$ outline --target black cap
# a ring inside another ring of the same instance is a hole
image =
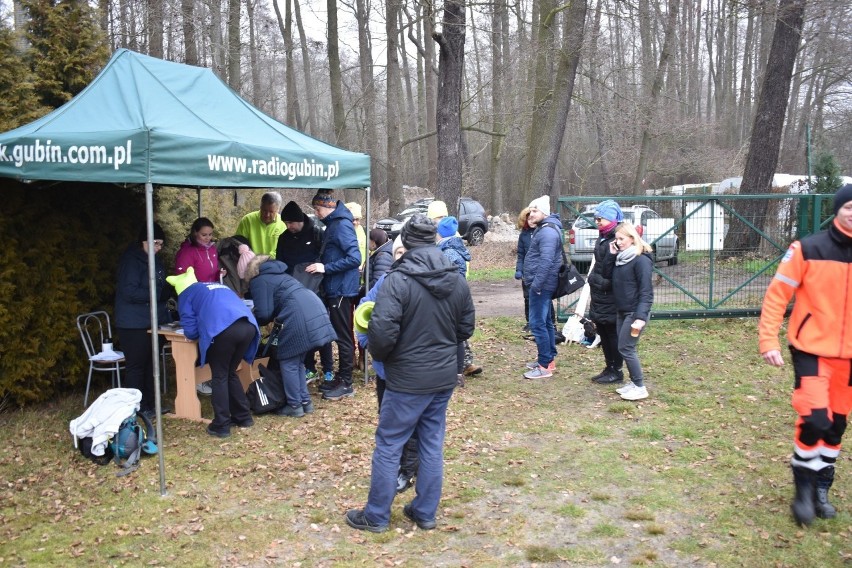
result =
[[[852,184],[846,184],[839,189],[836,193],[834,199],[834,214],[836,215],[842,206],[849,201],[852,201]]]
[[[165,233],[161,226],[160,226],[156,221],[153,225],[153,240],[161,240],[165,242],[166,238]],[[147,241],[147,227],[148,226],[144,225],[139,232],[138,237],[138,242]]]
[[[282,210],[281,215],[282,222],[304,222],[304,213],[294,201],[289,201]]]

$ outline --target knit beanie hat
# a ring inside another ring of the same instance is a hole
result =
[[[331,190],[319,190],[312,200],[312,207],[320,206],[330,208],[335,208],[336,206],[337,200],[335,199]]]
[[[385,244],[388,240],[388,236],[386,232],[382,229],[375,228],[370,230],[369,235],[369,239],[374,242],[378,246]]]
[[[834,199],[834,214],[836,215],[842,206],[849,201],[852,201],[852,184],[846,184],[839,189],[836,193]]]
[[[153,240],[161,240],[165,242],[166,238],[165,233],[161,226],[160,226],[156,221],[153,225]],[[143,225],[138,234],[138,242],[147,241],[147,226]]]
[[[188,287],[197,282],[194,270],[194,267],[190,266],[184,273],[167,277],[166,281],[174,287],[178,295],[179,295]]]
[[[350,211],[354,219],[362,219],[362,209],[360,205],[356,202],[350,202],[344,204],[346,208]]]
[[[546,215],[550,215],[551,213],[549,197],[547,196],[543,196],[530,202],[528,207],[531,209],[537,209],[541,211]]]
[[[244,279],[245,277],[247,265],[256,255],[250,248],[248,245],[243,244],[238,247],[240,257],[237,263],[237,273],[240,279]]]
[[[403,226],[400,234],[403,245],[406,249],[410,250],[417,247],[426,246],[435,246],[436,229],[434,223],[428,218],[421,213],[417,213],[410,218]]]
[[[392,255],[396,260],[397,253],[401,250],[405,251],[406,250],[403,244],[401,234],[393,241],[392,250]]]
[[[298,205],[293,201],[289,201],[282,210],[281,215],[282,222],[304,222],[304,214]]]
[[[427,217],[433,220],[439,217],[446,217],[449,215],[447,207],[445,202],[437,200],[431,202],[428,206],[427,213]]]
[[[438,234],[443,238],[454,236],[457,232],[458,228],[458,223],[457,219],[453,216],[449,216],[442,219],[438,222],[437,229]]]
[[[619,204],[612,200],[605,200],[597,205],[595,209],[595,216],[616,223],[623,221],[624,216]]]

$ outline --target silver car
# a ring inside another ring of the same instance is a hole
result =
[[[644,206],[631,206],[622,209],[626,221],[633,223],[644,240],[654,247],[653,255],[655,262],[666,261],[668,265],[676,265],[678,261],[678,238],[674,231],[669,231],[674,224],[674,219],[661,217],[653,210]],[[568,248],[570,259],[582,273],[587,271],[593,257],[595,245],[599,237],[599,232],[594,221],[595,213],[595,206],[588,206],[572,224],[567,234]]]

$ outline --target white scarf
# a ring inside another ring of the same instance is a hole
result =
[[[637,257],[637,246],[633,245],[621,251],[617,255],[616,262],[616,266],[620,266],[629,263]]]

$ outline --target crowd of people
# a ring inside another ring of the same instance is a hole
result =
[[[354,396],[352,377],[357,345],[372,355],[379,410],[370,487],[364,508],[347,511],[346,522],[353,528],[375,532],[387,531],[394,496],[414,485],[417,495],[402,509],[405,516],[423,530],[433,529],[441,493],[446,409],[455,387],[464,386],[464,376],[480,372],[467,341],[475,330],[474,308],[466,278],[471,257],[458,234],[458,223],[441,201],[432,202],[426,215],[416,214],[407,221],[394,242],[381,230],[359,231],[360,207],[337,200],[330,191],[319,191],[311,201],[314,211],[325,227],[324,232],[292,200],[281,210],[281,196],[274,192],[264,194],[260,210],[244,217],[237,235],[213,244],[213,224],[206,217],[195,220],[176,257],[174,276],[168,277],[156,253],[153,280],[159,321],[169,322],[167,282],[175,286],[179,317],[187,338],[199,340],[199,364],[210,364],[213,419],[206,431],[214,437],[228,437],[231,426],[250,427],[254,422],[236,370],[241,361],[255,359],[263,325],[274,324],[268,341],[274,344],[287,402],[277,413],[299,419],[315,410],[306,386],[317,377],[323,398],[332,401]],[[834,222],[824,231],[792,243],[767,291],[759,326],[761,355],[772,366],[784,365],[778,334],[791,299],[796,295],[787,335],[795,372],[793,406],[797,412],[792,465],[796,495],[790,508],[797,523],[808,526],[816,517],[833,518],[837,512],[827,498],[852,402],[849,380],[852,355],[849,310],[836,310],[837,303],[850,297],[849,265],[852,261],[852,185],[845,185],[834,195]],[[590,380],[600,384],[618,384],[616,391],[624,400],[637,401],[649,396],[636,346],[646,329],[653,300],[651,248],[612,199],[597,204],[593,217],[599,232],[588,282],[591,298],[589,317],[599,335],[605,367]],[[551,212],[549,196],[534,199],[517,219],[520,231],[515,279],[522,280],[527,325],[535,340],[537,358],[526,366],[523,376],[531,380],[551,377],[556,370],[556,335],[553,301],[564,244],[561,220]],[[154,413],[147,230],[143,230],[120,258],[115,309],[116,327],[126,359],[125,386],[142,391],[141,412]],[[165,231],[154,223],[153,244],[157,253],[165,245]],[[826,283],[846,282],[842,289],[826,295]],[[240,298],[248,291],[253,310]],[[363,279],[364,267],[369,265],[369,280]],[[332,345],[337,345],[336,372]],[[357,304],[359,326],[353,324]],[[321,372],[314,358],[319,351]]]

